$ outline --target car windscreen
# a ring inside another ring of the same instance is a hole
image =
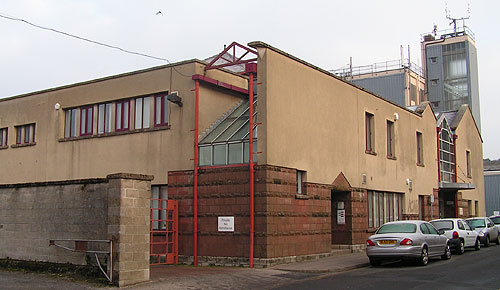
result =
[[[492,217],[494,218],[490,218],[496,225],[500,225],[500,217]]]
[[[482,219],[469,219],[471,220],[467,220],[468,224],[472,227],[477,228],[485,228],[486,226],[485,221]]]
[[[378,234],[393,233],[415,233],[417,228],[415,224],[409,223],[399,223],[395,224],[386,224],[380,227],[376,233]]]
[[[445,220],[441,221],[432,221],[430,222],[436,229],[441,230],[439,229],[446,230],[451,230],[454,228],[453,223],[453,221]]]

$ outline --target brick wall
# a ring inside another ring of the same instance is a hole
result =
[[[331,243],[330,232],[331,221],[330,212],[330,187],[305,183],[305,195],[296,196],[296,170],[273,166],[255,166],[255,233],[254,258],[271,258],[329,252]],[[249,258],[250,206],[249,173],[247,166],[203,169],[199,170],[198,197],[198,256],[237,257]],[[169,198],[179,200],[179,255],[193,256],[193,171],[181,171],[179,172],[169,172]],[[217,216],[235,216],[235,233],[224,233],[217,230]]]

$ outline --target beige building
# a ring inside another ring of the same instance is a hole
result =
[[[335,75],[262,42],[251,42],[246,51],[255,58],[242,62],[243,57],[226,60],[228,67],[245,64],[244,74],[198,60],[187,61],[27,94],[0,100],[0,159],[4,169],[0,173],[0,185],[101,178],[111,173],[122,172],[152,175],[152,198],[179,201],[179,255],[196,264],[199,257],[247,258],[252,266],[254,256],[260,263],[269,265],[287,257],[305,256],[329,252],[332,244],[363,245],[367,236],[383,223],[395,220],[437,217],[444,200],[443,212],[451,206],[448,202],[455,196],[455,215],[484,215],[484,186],[480,178],[482,170],[482,141],[468,109],[461,110],[449,122],[456,141],[456,166],[468,174],[457,171],[456,179],[444,180],[439,157],[440,147],[436,129],[439,122],[428,102],[409,108],[398,105],[342,79]],[[217,227],[218,217],[234,217],[228,232]],[[161,213],[156,209],[152,211],[151,230],[162,224]],[[253,163],[249,163],[251,135],[253,139]],[[249,106],[249,95],[254,99],[254,106]],[[150,207],[158,208],[158,203],[153,200]]]

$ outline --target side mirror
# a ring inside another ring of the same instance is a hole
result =
[[[443,235],[445,232],[445,230],[443,229],[439,229],[438,232],[439,235]]]

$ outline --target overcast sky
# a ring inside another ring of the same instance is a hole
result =
[[[212,0],[208,1],[106,0],[1,0],[0,14],[21,18],[34,23],[130,50],[167,59],[172,62],[196,58],[202,59],[220,52],[224,45],[236,41],[243,44],[256,40],[265,42],[324,69],[336,69],[347,65],[351,56],[355,66],[400,59],[400,45],[404,45],[407,58],[407,45],[411,47],[411,60],[420,65],[420,46],[421,34],[431,31],[435,23],[439,30],[450,28],[445,17],[445,0],[397,1],[294,1],[255,0],[249,1]],[[164,64],[165,62],[125,53],[33,27],[21,22],[0,18],[0,34],[2,38],[0,49],[0,98]],[[500,66],[500,14],[500,1],[473,1],[449,0],[447,6],[453,18],[468,17],[467,7],[470,6],[470,18],[466,23],[474,33],[478,50],[480,96],[484,158],[500,159],[499,109],[500,98],[495,87],[498,83],[497,70]]]

